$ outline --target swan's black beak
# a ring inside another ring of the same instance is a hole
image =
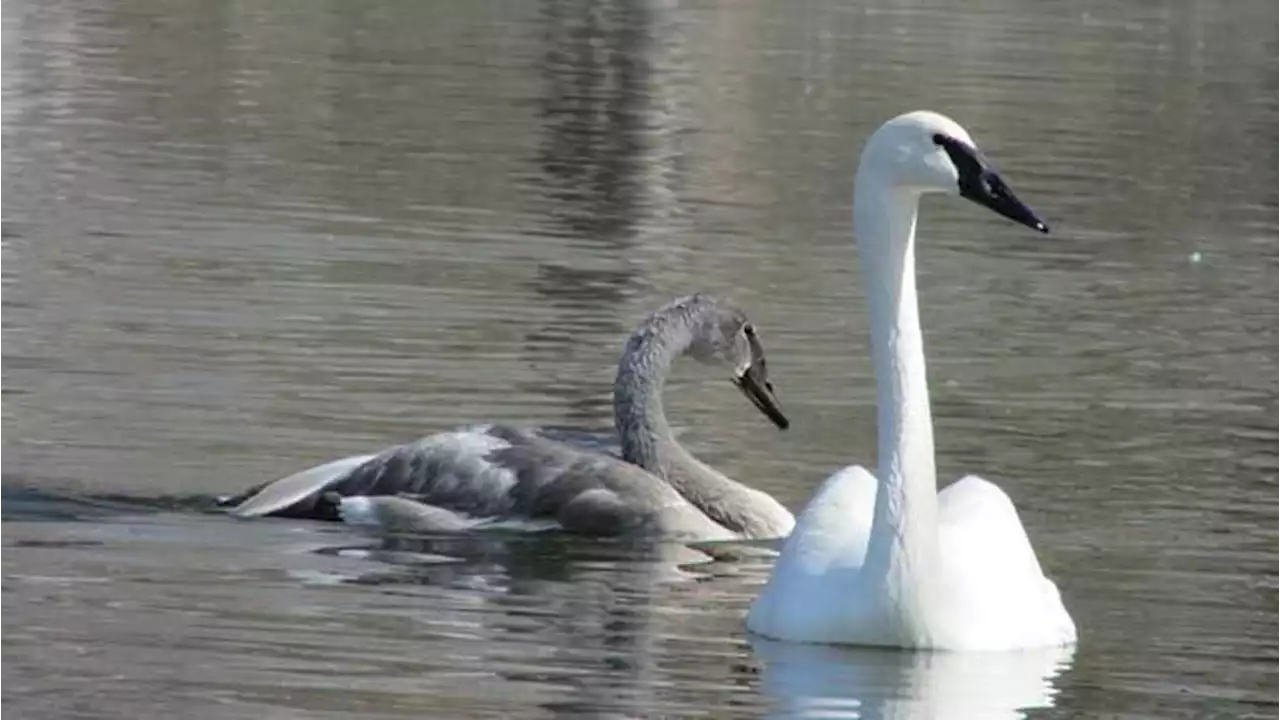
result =
[[[943,135],[936,135],[933,140],[945,150],[957,169],[959,192],[961,196],[1016,222],[1044,233],[1049,233],[1049,228],[1032,210],[1016,197],[997,172],[975,149],[962,142]]]
[[[761,360],[750,365],[739,375],[734,380],[735,384],[760,412],[770,419],[780,429],[788,429],[789,421],[783,413],[780,403],[775,395],[773,385],[768,379],[764,362]]]

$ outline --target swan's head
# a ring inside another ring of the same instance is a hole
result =
[[[731,341],[729,352],[725,353],[725,358],[733,368],[733,382],[754,405],[780,429],[789,428],[789,421],[782,410],[773,385],[768,378],[766,357],[759,338],[759,333],[751,322],[743,315],[731,325],[732,330]]]
[[[728,365],[732,370],[732,381],[754,406],[780,429],[789,428],[789,421],[783,412],[767,372],[767,361],[758,331],[744,312],[731,302],[715,300],[706,296],[699,296],[709,302],[697,325],[688,353],[704,363]]]
[[[789,422],[782,409],[767,372],[767,362],[758,331],[743,310],[734,303],[699,292],[677,300],[658,310],[632,337],[627,355],[635,354],[635,347],[646,345],[655,337],[678,338],[677,342],[684,346],[684,353],[705,364],[731,368],[731,380],[760,412],[781,429],[789,428]]]
[[[917,111],[901,115],[886,122],[867,141],[859,167],[859,182],[876,182],[917,193],[937,193],[956,194],[1026,226],[1047,233],[1049,228],[1032,210],[1019,200],[979,150],[966,130],[948,117],[929,111]]]

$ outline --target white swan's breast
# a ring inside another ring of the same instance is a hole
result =
[[[769,581],[751,606],[746,621],[748,630],[765,637],[812,642],[830,642],[832,630],[849,622],[858,608],[849,595],[856,589],[870,534],[876,490],[876,479],[862,466],[849,466],[831,475],[820,487],[797,520],[794,529],[783,545]]]
[[[872,526],[877,482],[868,470],[852,465],[826,479],[797,521],[796,529],[784,545],[768,583],[752,605],[746,620],[748,630],[763,637],[813,643],[921,647],[956,650],[1001,650],[1064,645],[1076,641],[1076,628],[1063,606],[1055,585],[1045,577],[1010,499],[999,487],[976,476],[966,476],[938,494],[938,560],[926,589],[933,595],[922,599],[931,612],[914,618],[903,590],[862,575]]]

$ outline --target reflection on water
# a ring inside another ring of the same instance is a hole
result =
[[[873,392],[848,214],[852,164],[864,137],[889,115],[928,106],[960,119],[1055,234],[1036,238],[959,202],[928,201],[920,230],[920,283],[941,475],[978,472],[1006,489],[1081,630],[1081,648],[1052,683],[1054,705],[1036,715],[1274,715],[1277,659],[1275,3],[1195,0],[1093,5],[996,0],[967,5],[913,2],[705,3],[575,0],[327,4],[15,0],[4,7],[4,701],[21,717],[114,716],[264,717],[328,711],[373,717],[740,713],[915,707],[961,708],[948,659],[773,650],[749,646],[740,619],[770,565],[758,556],[699,563],[654,549],[539,537],[377,542],[337,526],[235,522],[192,512],[196,498],[225,493],[319,463],[475,420],[545,423],[607,448],[610,385],[626,330],[656,305],[696,289],[737,297],[759,326],[792,429],[774,434],[719,377],[681,366],[668,385],[667,410],[702,459],[798,508],[831,469],[874,459]],[[1048,703],[1034,690],[1007,706]]]
[[[565,371],[589,336],[619,350],[630,325],[619,321],[641,307],[630,302],[648,283],[636,252],[667,234],[675,196],[670,185],[674,180],[670,159],[671,117],[660,109],[661,97],[649,89],[657,81],[651,67],[651,47],[661,43],[654,10],[641,3],[601,3],[576,0],[547,0],[539,5],[545,50],[539,61],[538,121],[542,132],[534,161],[539,172],[524,183],[541,217],[552,222],[544,233],[565,244],[567,252],[538,263],[537,274],[530,284],[547,319],[526,336],[525,346],[536,374],[520,383],[522,392],[544,393],[565,403],[565,424],[600,430],[611,430],[610,386],[603,381],[592,383]]]
[[[23,610],[25,623],[6,634],[6,648],[27,648],[6,664],[6,678],[23,708],[40,709],[39,688],[56,682],[69,708],[75,702],[109,701],[121,715],[154,707],[157,682],[163,699],[227,715],[248,717],[274,706],[395,716],[458,707],[460,712],[511,716],[612,713],[642,715],[659,706],[675,713],[694,711],[707,702],[702,692],[724,686],[734,672],[735,622],[716,613],[713,591],[702,590],[713,569],[701,556],[679,547],[586,542],[555,535],[365,540],[320,524],[254,523],[160,513],[147,516],[118,515],[93,523],[6,521],[6,611]],[[51,663],[62,670],[52,678],[41,674]],[[114,662],[102,665],[99,654],[114,654]],[[87,644],[101,650],[79,652]]]
[[[760,691],[773,700],[777,717],[861,718],[867,720],[918,718],[1023,718],[1023,710],[1052,707],[1057,692],[1053,680],[1069,669],[1076,648],[1050,648],[1016,652],[970,653],[907,653],[870,649],[839,648],[781,643],[753,637],[750,642],[764,664]]]

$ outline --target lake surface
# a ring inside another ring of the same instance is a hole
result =
[[[1277,700],[1277,12],[1275,2],[888,2],[463,2],[266,3],[13,0],[5,6],[3,146],[3,700],[14,718],[127,717],[731,716],[1002,717],[1029,706],[1036,717],[1274,717]],[[1006,488],[1082,632],[1075,651],[977,659],[765,645],[748,641],[740,621],[771,561],[691,562],[680,549],[530,536],[377,540],[338,525],[284,521],[240,522],[200,511],[209,496],[476,419],[545,424],[607,438],[613,365],[629,328],[657,304],[698,289],[736,297],[758,324],[793,429],[777,433],[715,372],[683,363],[668,388],[668,411],[700,457],[798,509],[831,469],[874,459],[874,396],[849,209],[852,169],[863,140],[887,117],[924,106],[959,119],[1054,232],[1045,238],[958,200],[927,200],[920,228],[920,281],[941,476],[978,472]]]

